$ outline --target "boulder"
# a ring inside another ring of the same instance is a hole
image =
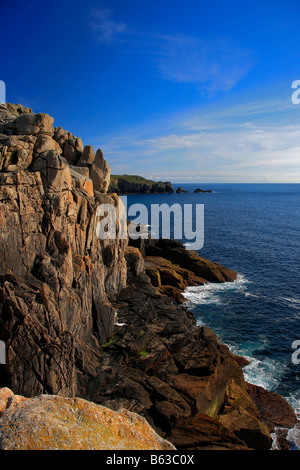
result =
[[[55,141],[59,144],[63,151],[64,143],[68,140],[69,136],[69,132],[65,131],[62,127],[55,127],[54,129],[54,133],[53,137]]]
[[[90,177],[93,182],[94,189],[101,193],[105,193],[108,191],[110,180],[110,176],[111,170],[108,164],[104,159],[102,151],[98,149],[96,154],[95,159],[90,169]]]
[[[93,163],[95,159],[95,153],[93,147],[89,145],[86,145],[83,150],[82,156],[80,158],[77,164],[79,167],[82,166],[87,166],[93,164]]]
[[[136,414],[125,410],[115,411],[79,398],[65,398],[57,396],[43,395],[28,399],[24,399],[17,404],[4,410],[0,419],[0,450],[170,450],[176,450],[174,446],[156,434],[145,419]]]
[[[267,425],[270,432],[273,432],[276,427],[292,428],[297,422],[296,414],[290,404],[282,397],[279,394],[265,390],[263,387],[251,384],[247,384],[250,395],[258,409],[259,418]]]
[[[234,433],[213,419],[203,414],[199,414],[194,417],[190,417],[184,420],[183,419],[179,420],[173,428],[171,432],[167,435],[167,439],[180,449],[184,449],[184,451],[193,450],[247,450],[249,449],[244,442],[239,439]]]
[[[74,147],[67,141],[64,146],[63,155],[69,163],[74,164],[76,160],[77,154],[77,153]]]
[[[37,156],[44,152],[52,150],[53,151],[60,155],[62,154],[62,152],[61,148],[57,142],[50,136],[46,135],[39,135],[37,138],[34,149],[35,156]]]
[[[53,135],[53,125],[54,119],[48,115],[43,113],[36,113],[38,114],[30,113],[26,113],[19,116],[7,125],[8,129],[12,130],[14,134],[21,135],[31,135],[36,136],[41,134],[45,134],[51,136]]]
[[[12,136],[0,135],[0,171],[7,171],[7,172],[20,170],[21,169],[27,169],[30,165],[33,159],[33,153],[36,142],[36,137],[28,135],[23,136],[19,136],[11,135]]]
[[[65,159],[60,156],[60,154],[53,150],[49,150],[40,154],[34,161],[32,167],[32,171],[39,171],[42,177],[43,182],[46,193],[60,193],[72,190],[72,181],[70,168],[68,164]]]

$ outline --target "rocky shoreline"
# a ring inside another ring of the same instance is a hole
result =
[[[149,180],[137,175],[111,175],[109,189],[109,193],[115,193],[119,195],[138,194],[169,194],[174,193],[174,189],[172,184],[170,182],[166,182]]]
[[[110,184],[110,168],[100,149],[95,153],[91,146],[83,146],[81,139],[59,127],[53,128],[53,118],[18,105],[0,105],[0,339],[6,343],[7,363],[0,366],[0,445],[23,449],[27,431],[29,443],[32,428],[24,429],[22,444],[14,430],[19,424],[12,416],[22,416],[22,407],[33,409],[44,401],[34,398],[42,395],[89,400],[95,403],[85,407],[100,405],[118,412],[122,409],[137,413],[147,421],[160,437],[168,441],[178,449],[259,449],[271,449],[271,434],[276,426],[291,428],[296,422],[295,412],[282,397],[245,382],[242,367],[246,364],[245,359],[232,354],[210,329],[197,326],[194,315],[183,306],[183,290],[190,285],[199,285],[211,282],[233,282],[237,275],[234,271],[200,257],[175,240],[125,240],[120,238],[100,240],[96,237],[97,208],[101,202],[119,206],[119,196],[107,192]],[[22,398],[8,399],[11,393]],[[283,436],[282,448],[288,444]],[[54,414],[56,399],[51,404]],[[1,392],[4,400],[1,407]]]

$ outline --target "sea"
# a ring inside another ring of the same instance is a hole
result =
[[[222,343],[227,344],[232,351],[247,358],[251,363],[244,368],[245,379],[249,382],[261,386],[270,391],[279,393],[290,403],[300,418],[300,201],[300,184],[184,184],[173,185],[175,190],[180,186],[187,193],[181,193],[154,195],[130,195],[127,199],[128,206],[135,204],[144,204],[148,209],[149,217],[140,221],[151,228],[151,205],[164,203],[169,205],[178,204],[184,209],[184,205],[192,205],[196,217],[195,208],[197,204],[204,204],[204,245],[198,252],[200,256],[219,263],[236,271],[238,274],[237,281],[220,284],[211,283],[204,286],[188,287],[184,293],[186,300],[185,304],[194,314],[199,325],[205,325],[214,330]],[[290,430],[288,436],[291,449],[300,449],[300,428],[299,423],[294,429]],[[189,249],[191,240],[186,239],[183,234],[180,239]],[[171,222],[171,238],[179,220]],[[196,188],[213,191],[205,193],[193,193]],[[196,220],[192,222],[195,229]],[[158,225],[155,230],[161,230]]]

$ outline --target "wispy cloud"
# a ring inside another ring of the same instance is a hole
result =
[[[120,36],[125,33],[129,33],[129,29],[126,23],[113,20],[112,17],[113,12],[109,9],[95,9],[90,12],[89,17],[89,25],[98,42],[105,43],[112,43],[120,40]]]
[[[205,113],[199,108],[198,113],[194,110],[191,117],[187,114],[164,121],[164,126],[160,121],[120,132],[116,135],[102,139],[102,148],[114,172],[119,174],[124,172],[173,181],[184,181],[197,180],[219,182],[300,182],[300,125],[299,110],[278,100],[271,103],[267,101],[258,103],[257,115],[253,102],[251,106],[246,102],[224,109],[219,109]]]
[[[255,63],[251,51],[239,46],[231,38],[223,38],[203,39],[180,34],[169,35],[163,34],[156,34],[150,31],[140,31],[132,29],[124,22],[116,21],[113,17],[113,11],[109,9],[95,9],[90,12],[89,19],[89,24],[97,41],[102,43],[117,44],[126,42],[126,54],[136,54],[143,60],[151,61],[162,79],[180,83],[190,83],[199,88],[213,92],[231,90],[248,72]]]
[[[176,35],[172,36],[161,36],[157,42],[158,46],[156,61],[157,66],[163,78],[177,82],[194,83],[199,87],[208,89],[212,91],[219,90],[229,90],[246,75],[254,63],[251,52],[234,44],[233,41],[227,38],[218,38],[207,40],[190,37],[182,35]]]

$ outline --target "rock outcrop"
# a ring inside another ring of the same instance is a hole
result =
[[[44,114],[34,114],[29,110],[12,105],[1,105],[0,110],[1,123],[0,148],[0,217],[1,221],[0,232],[0,294],[1,312],[0,317],[1,339],[7,343],[7,365],[0,378],[0,385],[7,384],[17,393],[30,396],[48,393],[72,396],[96,373],[101,346],[113,333],[115,313],[109,300],[121,289],[126,286],[127,266],[124,254],[127,246],[127,240],[99,240],[96,235],[97,214],[96,210],[98,205],[93,186],[93,174],[88,166],[80,166],[80,157],[92,154],[84,151],[81,140],[60,128],[53,129],[53,119]],[[97,186],[98,192],[107,190],[108,165],[101,160],[101,169],[103,173],[103,187]]]
[[[44,395],[27,399],[21,396],[16,396],[8,389],[0,389],[0,450],[175,450],[174,446],[157,435],[145,419],[124,409],[117,412],[82,399],[74,398],[68,398],[52,395]]]
[[[162,437],[173,443],[175,447],[185,449],[218,448],[239,449],[243,448],[268,449],[271,445],[271,438],[268,429],[258,420],[258,411],[249,394],[240,364],[241,358],[235,357],[226,346],[220,344],[215,334],[207,327],[197,327],[195,319],[186,309],[174,304],[168,296],[158,294],[147,277],[143,274],[120,293],[113,303],[118,312],[118,326],[111,338],[104,348],[106,353],[103,358],[103,365],[97,378],[91,381],[87,392],[90,399],[113,409],[124,407],[142,415]],[[233,425],[233,420],[227,419],[227,427],[222,421],[226,422],[226,414],[230,411],[244,411],[248,419],[241,418],[239,424]],[[237,391],[245,400],[240,400],[239,406],[235,403]],[[198,431],[203,425],[202,434]]]
[[[230,282],[235,280],[236,272],[201,257],[174,240],[129,240],[120,236],[121,224],[117,219],[116,238],[98,239],[96,228],[100,218],[96,209],[103,203],[121,209],[118,195],[108,193],[110,170],[100,149],[96,152],[76,137],[59,127],[53,128],[53,117],[15,105],[0,105],[0,340],[6,343],[6,365],[0,365],[0,387],[9,387],[18,397],[9,398],[11,405],[5,404],[1,423],[23,420],[25,409],[35,417],[39,406],[45,406],[53,417],[61,406],[70,425],[70,404],[79,410],[82,404],[74,396],[88,400],[114,410],[125,408],[143,416],[160,436],[182,449],[268,449],[271,444],[270,433],[276,425],[292,425],[295,419],[291,409],[287,424],[283,403],[276,420],[267,411],[270,402],[279,403],[275,395],[249,388],[244,379],[242,368],[246,361],[232,354],[209,328],[197,327],[194,315],[178,303],[182,302],[181,292],[186,286],[214,282]],[[6,427],[3,444],[6,449],[15,438]],[[75,441],[70,442],[65,434],[60,434],[60,440],[68,446],[80,445],[72,429]],[[85,447],[101,445],[84,439]],[[24,399],[45,394],[56,395],[29,400]],[[38,446],[37,441],[32,441],[30,449]],[[25,445],[20,436],[19,445]]]
[[[140,176],[134,175],[112,175],[110,183],[110,192],[114,192],[118,194],[157,194],[174,193],[174,188],[170,182],[155,181],[146,179]]]
[[[212,193],[212,190],[204,190],[202,189],[198,188],[193,191],[195,193]]]
[[[189,193],[189,191],[187,190],[182,189],[182,187],[178,187],[176,190],[177,195],[178,194],[185,193]]]

